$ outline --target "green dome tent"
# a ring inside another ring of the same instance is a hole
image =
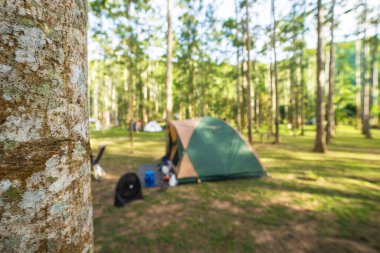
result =
[[[250,144],[245,140],[243,136],[224,121],[211,117],[206,117],[197,119],[178,121],[170,121],[168,126],[169,136],[167,146],[168,151],[167,155],[173,162],[179,183],[188,182],[193,182],[199,180],[217,180],[231,178],[258,177],[266,176],[266,172],[257,155]]]

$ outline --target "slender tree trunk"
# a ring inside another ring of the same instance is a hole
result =
[[[166,119],[167,121],[171,119],[172,115],[173,100],[172,95],[172,45],[173,41],[172,32],[172,0],[167,0],[167,23],[168,27],[167,34],[167,50],[166,81]]]
[[[301,100],[300,105],[301,126],[301,136],[304,136],[305,114],[305,100],[304,102],[305,94],[305,75],[304,70],[305,72],[304,60],[304,56],[302,51],[300,59],[301,60],[300,65],[300,81],[301,79],[300,96]]]
[[[274,103],[273,90],[273,78],[272,63],[270,63],[268,68],[267,75],[267,80],[269,100],[269,106],[268,125],[269,125],[268,128],[269,135],[272,136],[273,134],[273,110],[275,107]],[[272,61],[273,60],[269,61],[272,62]]]
[[[363,63],[364,80],[363,103],[363,132],[366,137],[367,138],[371,138],[371,134],[370,129],[371,128],[370,123],[371,112],[370,111],[370,87],[369,82],[368,84],[370,78],[367,76],[369,72],[368,70],[367,72],[367,66],[366,62],[369,57],[369,47],[368,43],[366,43],[364,52]]]
[[[378,125],[379,123],[379,118],[380,114],[379,112],[380,108],[379,101],[378,96],[379,98],[379,94],[378,75],[378,64],[376,60],[373,64],[372,83],[373,81],[373,103],[377,108],[376,114],[374,115],[372,123],[375,125]]]
[[[300,80],[300,68],[298,65],[296,68],[296,75],[295,92],[295,129],[298,130],[299,128],[299,109],[300,105],[299,96],[300,90],[299,92],[300,86],[299,84]]]
[[[244,129],[247,127],[247,96],[243,95],[246,94],[247,94],[247,79],[242,77],[246,76],[246,72],[247,72],[246,68],[247,68],[246,60],[246,56],[244,56],[244,47],[241,47],[241,55],[243,56],[241,64],[241,71],[242,79],[241,77],[242,84],[241,91],[242,89],[242,93],[241,100],[242,98],[241,109],[241,128]],[[246,37],[244,33],[242,41],[246,41]]]
[[[290,81],[291,87],[290,85],[291,105],[291,121],[293,134],[294,134],[296,127],[296,93],[295,89],[296,83],[296,63],[294,59],[295,58],[294,54],[290,62],[290,71],[289,75]]]
[[[323,61],[322,56],[323,52],[322,39],[322,23],[323,25],[322,16],[322,0],[317,0],[317,38],[318,36],[317,43],[317,88],[316,111],[316,120],[317,130],[315,142],[314,151],[323,153],[326,152],[326,147],[324,135],[324,130],[323,123],[324,119],[323,96],[324,85],[323,70]]]
[[[291,102],[289,99],[289,97],[291,97],[291,76],[290,78],[291,73],[290,69],[287,69],[286,71],[287,77],[286,75],[286,80],[284,86],[285,86],[284,93],[284,113],[285,111],[284,117],[286,121],[287,124],[292,124],[291,115]],[[290,95],[289,94],[290,92]]]
[[[90,149],[88,131],[87,74],[87,1],[68,0],[58,4],[53,1],[40,1],[28,4],[24,1],[1,1],[0,6],[1,27],[0,32],[0,48],[2,48],[0,64],[0,193],[0,252],[92,252],[93,238],[90,166]]]
[[[260,128],[260,92],[259,79],[258,72],[259,74],[258,67],[258,62],[256,62],[255,65],[255,103],[254,107],[255,109],[255,127],[258,131]]]
[[[275,96],[275,144],[279,144],[280,143],[279,134],[279,98],[278,93],[279,95],[278,88],[277,65],[276,46],[276,27],[275,12],[275,8],[274,3],[275,5],[275,0],[271,1],[272,22],[273,27],[272,30],[273,34],[272,35],[272,46],[274,58],[274,76]]]
[[[358,38],[355,42],[356,53],[355,68],[356,80],[355,84],[356,88],[356,100],[355,98],[356,106],[356,127],[357,129],[361,129],[361,107],[362,109],[361,102],[361,48],[360,41]]]
[[[106,83],[105,88],[106,88],[104,101],[105,109],[105,125],[106,129],[109,129],[111,125],[110,112],[110,94],[112,87],[112,80],[110,76],[108,75],[105,76],[105,81]],[[110,74],[109,69],[110,68],[107,68],[108,72],[107,74]]]
[[[246,19],[247,17],[246,24],[246,28],[247,38],[246,42],[247,58],[247,79],[248,99],[248,140],[251,145],[252,143],[252,86],[251,88],[252,82],[252,72],[250,54],[251,40],[250,33],[249,20],[250,22],[249,15],[249,7],[248,0],[245,0],[246,8]]]
[[[130,70],[129,72],[128,70],[129,75],[128,76],[129,81],[128,84],[128,96],[129,100],[128,105],[128,117],[129,133],[130,147],[133,148],[133,134],[134,128],[133,130],[134,114],[134,80],[133,75]]]
[[[375,35],[373,38],[373,46],[371,62],[371,68],[372,72],[371,76],[372,80],[371,85],[372,90],[372,94],[370,104],[370,113],[372,110],[373,105],[377,106],[378,104],[378,94],[379,96],[378,89],[378,69],[377,54],[379,41],[377,35],[377,30],[378,32],[377,25],[375,31],[376,31]],[[372,123],[375,125],[379,124],[378,123],[378,113],[376,113],[372,119]]]
[[[240,131],[241,129],[241,96],[240,71],[240,52],[239,45],[237,42],[236,49],[236,74],[237,78],[236,83],[236,116],[235,120],[237,129]],[[239,36],[239,31],[238,27],[239,21],[239,1],[235,1],[235,13],[237,25],[236,30],[236,40],[238,40]]]
[[[334,35],[335,23],[334,16],[335,0],[332,0],[331,7],[331,20],[330,35],[331,37],[330,41],[329,56],[328,89],[327,115],[327,120],[326,143],[329,144],[333,136],[334,126],[334,105],[333,101],[334,83],[334,64],[335,60],[334,39]]]

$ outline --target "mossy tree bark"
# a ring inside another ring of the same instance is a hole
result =
[[[86,38],[87,4],[86,0],[48,1],[13,0],[0,2],[0,145],[0,252],[88,252],[92,250],[93,238],[91,191],[88,130],[87,93],[87,42]]]

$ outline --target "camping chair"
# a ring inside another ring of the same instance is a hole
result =
[[[106,174],[104,170],[100,165],[99,162],[103,155],[106,147],[105,145],[102,145],[100,148],[99,152],[95,159],[94,158],[92,154],[90,156],[91,161],[92,175],[94,178],[94,179],[98,181],[102,179]]]

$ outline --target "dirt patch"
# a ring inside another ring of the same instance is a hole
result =
[[[251,195],[252,194],[250,194],[246,192],[241,192],[234,194],[234,199],[237,201],[251,201],[253,199]]]
[[[232,212],[233,214],[237,214],[242,212],[242,210],[238,207],[234,206],[229,202],[227,201],[215,200],[211,202],[210,206],[217,209],[225,211]]]
[[[148,214],[156,215],[161,216],[165,215],[174,214],[175,212],[180,210],[183,209],[184,205],[180,203],[171,203],[170,205],[168,201],[162,201],[159,205],[155,205],[151,207],[147,211]]]
[[[286,192],[282,192],[272,197],[267,201],[267,205],[281,205],[286,206],[294,210],[301,211],[313,211],[319,207],[320,203],[317,199],[313,199],[311,195],[309,194],[297,194]],[[297,200],[297,202],[294,201]]]
[[[313,221],[309,221],[311,222],[300,223],[293,226],[279,228],[267,230],[255,230],[251,232],[251,233],[254,238],[256,243],[259,247],[259,252],[291,252],[295,253],[310,252],[313,248],[315,244],[316,240],[316,235],[317,223]]]

